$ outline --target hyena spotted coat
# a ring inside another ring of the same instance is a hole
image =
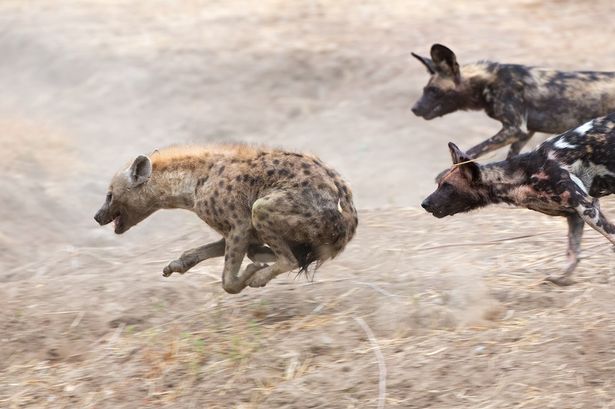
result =
[[[549,215],[566,217],[568,222],[568,263],[563,276],[547,278],[553,282],[561,285],[572,284],[570,276],[579,262],[580,245],[584,224],[590,225],[615,245],[615,225],[608,221],[600,209],[598,198],[615,193],[615,114],[597,118],[542,143],[535,151],[515,156],[503,161],[480,166],[453,144],[449,144],[454,166],[441,178],[437,190],[423,201],[422,206],[429,212],[439,218],[471,210],[495,203],[505,203],[534,210]]]
[[[222,281],[223,288],[230,293],[238,293],[247,286],[260,287],[278,275],[296,269],[305,270],[313,262],[320,263],[339,254],[354,235],[358,222],[350,188],[338,173],[313,156],[297,153],[235,145],[223,146],[197,147],[192,146],[174,147],[157,151],[149,157],[140,156],[113,177],[104,203],[94,219],[102,225],[114,222],[116,234],[121,234],[159,209],[183,208],[194,212],[211,227],[223,236],[222,240],[187,251],[163,269],[163,275],[168,276],[175,272],[183,274],[198,263],[209,258],[224,256],[225,260]],[[240,273],[241,262],[246,254],[253,262]]]
[[[430,77],[421,97],[412,109],[415,114],[428,120],[460,110],[484,110],[488,116],[501,122],[503,128],[493,136],[466,151],[469,157],[476,158],[501,147],[511,145],[507,157],[517,155],[535,132],[558,134],[589,120],[615,111],[615,72],[574,71],[566,72],[514,64],[503,64],[485,61],[460,66],[453,51],[439,43],[431,47],[431,59],[412,53],[428,70]]]

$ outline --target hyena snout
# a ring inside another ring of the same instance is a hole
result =
[[[102,226],[107,224],[111,222],[113,218],[110,215],[109,210],[110,209],[102,207],[104,208],[99,209],[94,216],[94,220],[100,225]]]

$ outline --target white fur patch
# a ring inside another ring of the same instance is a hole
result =
[[[588,194],[588,191],[585,185],[582,181],[581,179],[580,179],[575,175],[571,173],[570,172],[570,177],[573,182],[585,193]]]
[[[578,133],[579,135],[583,135],[593,128],[593,120],[591,120],[581,125],[574,130],[574,132]]]
[[[338,199],[337,210],[341,213],[343,213],[343,210],[341,206],[341,199]]]
[[[582,160],[578,160],[570,165],[564,167],[572,174],[573,174],[581,180],[585,186],[591,186],[595,177],[601,177],[608,176],[615,177],[615,173],[612,172],[607,169],[606,166],[593,163],[594,162],[588,162],[586,165]]]
[[[564,149],[569,148],[567,149],[572,149],[577,147],[577,145],[573,145],[567,142],[566,142],[564,138],[560,138],[562,139],[558,139],[554,144],[554,148],[555,147],[559,149]]]

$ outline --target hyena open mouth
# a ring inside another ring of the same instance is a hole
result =
[[[112,221],[114,225],[114,231],[116,234],[120,234],[124,232],[125,231],[125,227],[122,216],[120,212],[119,211],[115,217],[114,217]]]

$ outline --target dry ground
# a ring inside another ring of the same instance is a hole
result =
[[[0,234],[0,408],[100,408],[170,407],[185,408],[370,408],[382,397],[387,408],[615,408],[615,377],[613,252],[602,237],[587,231],[577,284],[563,289],[541,283],[543,275],[557,271],[564,261],[565,222],[526,211],[498,207],[438,221],[415,208],[433,186],[433,176],[448,164],[447,140],[469,147],[497,130],[499,125],[479,113],[460,113],[427,123],[408,112],[427,78],[421,65],[410,60],[410,51],[426,52],[433,41],[449,44],[463,60],[489,59],[575,69],[615,69],[612,16],[615,7],[610,2],[534,1],[503,2],[393,1],[181,1],[3,1],[0,5]],[[184,250],[215,239],[213,233],[189,213],[161,212],[120,238],[91,220],[111,174],[129,158],[171,143],[237,141],[271,144],[316,153],[342,173],[353,186],[361,218],[357,237],[339,258],[324,265],[313,277],[281,277],[266,287],[230,297],[219,286],[220,261],[204,262],[187,275],[161,278],[162,267]],[[379,377],[386,379],[386,395],[379,393]],[[615,206],[606,201],[607,212],[615,217]]]

